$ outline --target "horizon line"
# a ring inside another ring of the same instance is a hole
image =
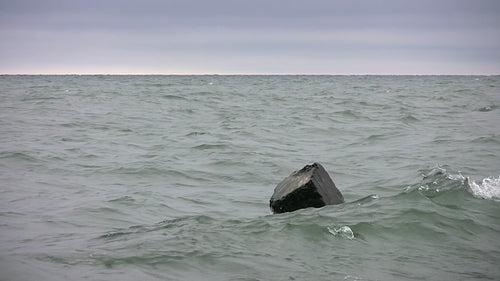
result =
[[[448,74],[444,73],[438,74],[376,74],[372,73],[360,74],[318,74],[296,73],[0,73],[0,76],[500,76],[500,73],[496,74],[476,74],[472,73],[466,74]]]

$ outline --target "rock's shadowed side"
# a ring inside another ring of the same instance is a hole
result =
[[[270,200],[270,206],[273,213],[280,213],[289,212],[304,208],[313,207],[319,208],[327,205],[331,205],[343,203],[344,199],[341,193],[336,187],[334,183],[322,165],[318,163],[306,166],[300,170],[294,172],[277,185]]]

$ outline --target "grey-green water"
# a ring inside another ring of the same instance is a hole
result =
[[[96,76],[0,76],[0,280],[433,280],[499,280],[500,274],[500,76]],[[268,204],[275,185],[292,172],[312,162],[322,163],[346,198],[345,204],[278,215],[271,214]]]

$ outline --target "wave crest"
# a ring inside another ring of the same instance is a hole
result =
[[[438,165],[423,175],[424,182],[417,187],[418,190],[428,197],[434,197],[440,192],[453,189],[463,188],[475,197],[477,198],[500,201],[500,176],[496,177],[487,177],[478,182],[470,179],[470,177],[462,175],[462,173],[458,171],[457,173],[451,173],[441,166]],[[410,191],[416,188],[409,186],[406,191]]]
[[[485,199],[491,199],[496,201],[500,201],[500,175],[496,178],[488,178],[490,177],[485,178],[479,183],[472,181],[468,181],[468,189],[475,197]]]
[[[330,233],[335,236],[343,237],[351,240],[355,237],[353,232],[351,228],[349,226],[345,225],[341,226],[339,226],[327,227],[329,233]]]

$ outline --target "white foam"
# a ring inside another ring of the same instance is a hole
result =
[[[491,200],[500,201],[500,176],[496,177],[488,177],[479,182],[474,181],[467,177],[462,175],[460,171],[458,171],[458,174],[452,174],[448,172],[438,164],[438,165],[429,172],[423,175],[424,179],[425,178],[436,175],[441,174],[445,175],[448,179],[455,181],[460,181],[468,190],[474,197],[483,199],[487,199]],[[433,190],[426,184],[418,187],[418,191],[428,191]],[[410,192],[412,189],[411,185],[405,189],[405,192]],[[438,184],[435,180],[432,184]],[[439,188],[434,191],[439,192]]]
[[[327,227],[328,231],[335,236],[338,236],[347,238],[351,240],[354,239],[354,234],[350,227],[348,226],[336,226],[334,227]]]
[[[475,197],[486,199],[492,199],[500,202],[500,175],[496,178],[483,178],[482,182],[478,183],[474,181],[468,181],[468,185],[471,192]]]
[[[453,180],[457,181],[459,180],[463,182],[461,183],[465,183],[468,179],[465,177],[459,172],[458,174],[447,174],[447,178]]]
[[[344,278],[344,280],[355,281],[360,280],[364,280],[363,278],[356,276],[350,275],[346,275]]]

